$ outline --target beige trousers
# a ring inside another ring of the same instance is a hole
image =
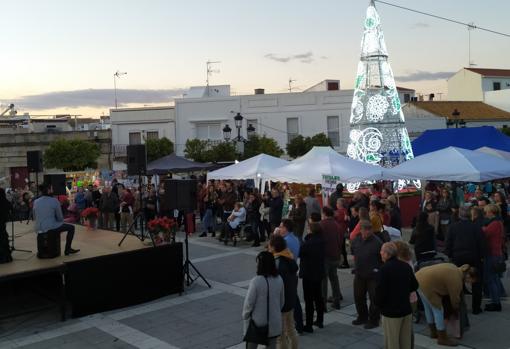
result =
[[[396,318],[382,317],[382,323],[384,334],[385,349],[412,349],[412,334],[413,330],[412,321],[412,313],[404,317]]]
[[[282,313],[282,333],[280,337],[278,337],[278,348],[283,349],[298,349],[298,338],[297,333],[295,329],[294,318],[294,313],[292,309],[291,311]]]

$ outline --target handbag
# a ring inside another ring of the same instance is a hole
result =
[[[257,326],[253,320],[254,319],[250,319],[248,328],[243,340],[245,342],[253,343],[267,346],[269,343],[269,286],[268,281],[266,276],[265,278],[267,286],[267,324],[263,326]]]

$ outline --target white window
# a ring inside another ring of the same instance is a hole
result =
[[[159,139],[159,132],[157,131],[147,131],[146,135],[146,139],[149,140],[155,140]]]
[[[330,139],[333,146],[336,147],[340,146],[339,133],[339,117],[337,116],[327,116],[327,126],[328,138]]]
[[[299,122],[298,118],[287,118],[287,126],[288,142],[290,143],[293,139],[299,135]]]
[[[134,145],[141,144],[141,136],[140,132],[129,132],[129,143],[130,145]]]
[[[198,139],[205,140],[219,140],[223,139],[222,134],[221,128],[221,124],[219,123],[200,123],[196,125],[196,136]]]
[[[255,134],[257,134],[259,130],[258,124],[258,120],[256,119],[247,119],[247,128],[250,125],[252,125],[255,130]]]

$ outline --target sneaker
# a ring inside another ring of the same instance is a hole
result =
[[[199,235],[199,237],[207,237],[207,232],[204,231],[204,232]]]
[[[359,325],[363,325],[367,323],[367,320],[365,320],[357,318],[358,319],[356,319],[352,321],[352,325],[359,326]]]
[[[484,311],[480,308],[476,309],[473,309],[472,312],[473,315],[477,315],[483,312]]]
[[[379,325],[375,323],[369,322],[367,322],[364,326],[364,328],[368,330],[373,329],[379,327]]]
[[[341,307],[340,302],[335,302],[332,306],[334,309],[339,310],[340,310]]]
[[[328,297],[327,300],[328,303],[333,303],[334,302],[334,298],[331,296],[332,297]]]
[[[338,268],[343,269],[349,269],[350,268],[349,264],[343,264]]]
[[[253,247],[259,247],[260,245],[260,243],[256,242],[255,242],[250,246]]]

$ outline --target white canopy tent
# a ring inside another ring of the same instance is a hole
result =
[[[482,147],[475,150],[476,151],[495,156],[506,160],[510,160],[510,152],[505,151],[488,147]]]
[[[234,180],[251,179],[255,180],[260,179],[266,179],[271,172],[289,163],[288,161],[265,154],[261,154],[235,164],[210,172],[207,175],[208,180],[214,179],[221,180],[233,179]]]
[[[287,165],[275,170],[271,172],[268,178],[274,181],[302,183],[309,184],[321,184],[323,181],[323,175],[327,175],[338,176],[342,182],[358,182],[372,180],[380,180],[382,175],[382,168],[351,159],[339,154],[330,147],[313,147],[310,151],[301,157],[294,160]]]
[[[481,152],[454,147],[450,147],[424,154],[413,159],[407,161],[393,168],[383,170],[383,177],[386,179],[415,179],[445,181],[478,182],[483,182],[503,178],[510,177],[510,161],[506,160]]]

